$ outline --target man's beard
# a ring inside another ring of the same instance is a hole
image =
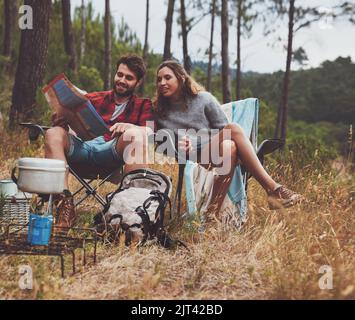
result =
[[[115,84],[113,89],[116,96],[117,97],[122,98],[131,96],[134,92],[135,88],[127,88],[126,91],[122,92],[117,91],[116,86]]]

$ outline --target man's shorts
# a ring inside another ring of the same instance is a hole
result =
[[[69,134],[69,151],[67,155],[68,162],[71,164],[76,164],[81,163],[95,167],[107,168],[114,169],[123,164],[123,159],[118,154],[116,150],[116,146],[117,138],[114,139],[107,142],[105,141],[103,136],[100,136],[92,140],[86,141],[81,140],[80,138],[73,135]]]

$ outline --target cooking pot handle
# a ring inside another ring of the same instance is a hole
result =
[[[14,167],[12,170],[11,177],[15,184],[16,183],[17,185],[18,179],[15,175],[15,172],[17,167]]]

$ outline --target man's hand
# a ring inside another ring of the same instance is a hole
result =
[[[119,136],[120,135],[129,129],[137,127],[135,125],[128,123],[116,123],[110,127],[111,135],[111,137]]]

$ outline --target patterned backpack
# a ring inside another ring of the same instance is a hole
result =
[[[160,172],[150,169],[139,169],[130,172],[124,176],[118,189],[112,193],[108,194],[107,199],[108,204],[102,212],[95,216],[95,222],[96,228],[99,233],[104,231],[108,232],[110,240],[117,241],[121,235],[125,235],[125,244],[128,245],[132,242],[138,242],[138,244],[142,244],[148,240],[156,240],[162,245],[167,248],[172,247],[175,242],[169,237],[164,229],[165,210],[168,204],[171,208],[170,197],[172,186],[170,178]]]

